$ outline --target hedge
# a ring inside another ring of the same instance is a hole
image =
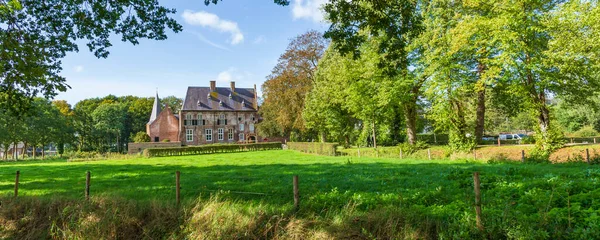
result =
[[[216,153],[220,153],[243,152],[250,151],[271,150],[282,149],[282,146],[280,142],[268,142],[266,143],[242,144],[216,144],[196,146],[190,146],[175,148],[149,148],[144,150],[143,153],[145,157],[155,157],[174,156],[195,155]]]
[[[338,145],[337,143],[328,143],[308,142],[289,142],[287,143],[288,149],[295,150],[307,153],[313,153],[321,155],[326,155],[333,156],[337,155],[337,153],[336,149]]]

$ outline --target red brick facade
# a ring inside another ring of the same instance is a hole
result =
[[[165,140],[168,140],[172,142],[179,142],[179,119],[176,118],[171,109],[167,106],[164,110],[160,112],[155,120],[150,123],[146,125],[147,129],[146,132],[150,137],[152,142],[161,142]]]
[[[256,125],[258,118],[256,112],[248,111],[213,112],[209,111],[181,111],[180,116],[180,130],[180,141],[185,145],[198,145],[216,143],[228,143],[259,142],[263,141],[256,135]]]

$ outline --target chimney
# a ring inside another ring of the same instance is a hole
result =
[[[215,80],[211,80],[210,83],[210,88],[211,92],[215,92],[216,90],[216,82]]]
[[[257,95],[256,84],[254,84],[254,95],[253,108],[256,110],[258,110],[258,102],[257,102],[258,100]]]
[[[235,82],[233,81],[230,82],[231,91],[232,93],[235,92]]]

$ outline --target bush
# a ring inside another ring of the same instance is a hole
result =
[[[242,144],[216,144],[197,146],[192,146],[172,148],[148,148],[143,151],[143,155],[146,157],[157,157],[172,156],[195,155],[215,153],[243,152],[248,151],[271,150],[277,149],[281,149],[282,147],[280,142],[268,142],[266,143]]]
[[[326,155],[333,156],[337,155],[337,151],[336,151],[338,144],[336,143],[329,143],[309,142],[288,142],[287,145],[289,149],[294,150],[295,150],[307,153],[313,153],[321,155]]]
[[[592,137],[600,135],[593,127],[588,125],[583,127],[574,133],[573,134],[574,137]]]
[[[162,140],[162,142],[170,142],[170,140],[169,139],[166,139]]]
[[[151,140],[149,136],[145,132],[139,131],[141,132],[138,132],[134,135],[133,140],[135,143],[150,142]]]
[[[414,145],[412,145],[408,143],[402,143],[398,145],[404,154],[409,155],[421,150],[429,148],[429,145],[425,142],[421,141],[417,141]]]

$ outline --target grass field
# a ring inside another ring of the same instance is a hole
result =
[[[157,203],[169,210],[175,201],[175,171],[181,171],[181,183],[184,212],[178,222],[182,227],[176,227],[157,238],[179,238],[183,235],[201,238],[226,238],[244,236],[248,238],[282,236],[289,238],[504,238],[600,238],[600,167],[596,165],[576,164],[540,164],[502,163],[490,164],[468,160],[424,160],[316,156],[290,151],[263,151],[255,152],[195,156],[79,162],[51,161],[0,162],[0,196],[6,204],[0,206],[0,222],[18,221],[22,214],[6,210],[7,206],[18,206],[17,202],[12,200],[15,172],[21,171],[20,198],[52,201],[83,202],[85,172],[89,170],[92,174],[91,194],[96,205],[104,199],[122,199],[126,202],[147,206]],[[200,229],[196,212],[206,208],[208,202],[220,206],[221,211],[233,211],[220,217],[246,227],[241,229],[215,230],[228,225],[216,220],[200,234],[188,228]],[[483,215],[485,231],[480,233],[475,227],[473,180],[472,174],[476,171],[481,173]],[[297,212],[293,212],[292,175],[300,175],[301,209]],[[292,222],[301,227],[302,232],[292,236],[288,227]],[[6,237],[19,236],[14,230],[0,228]],[[271,226],[278,215],[282,225],[278,228]]]

